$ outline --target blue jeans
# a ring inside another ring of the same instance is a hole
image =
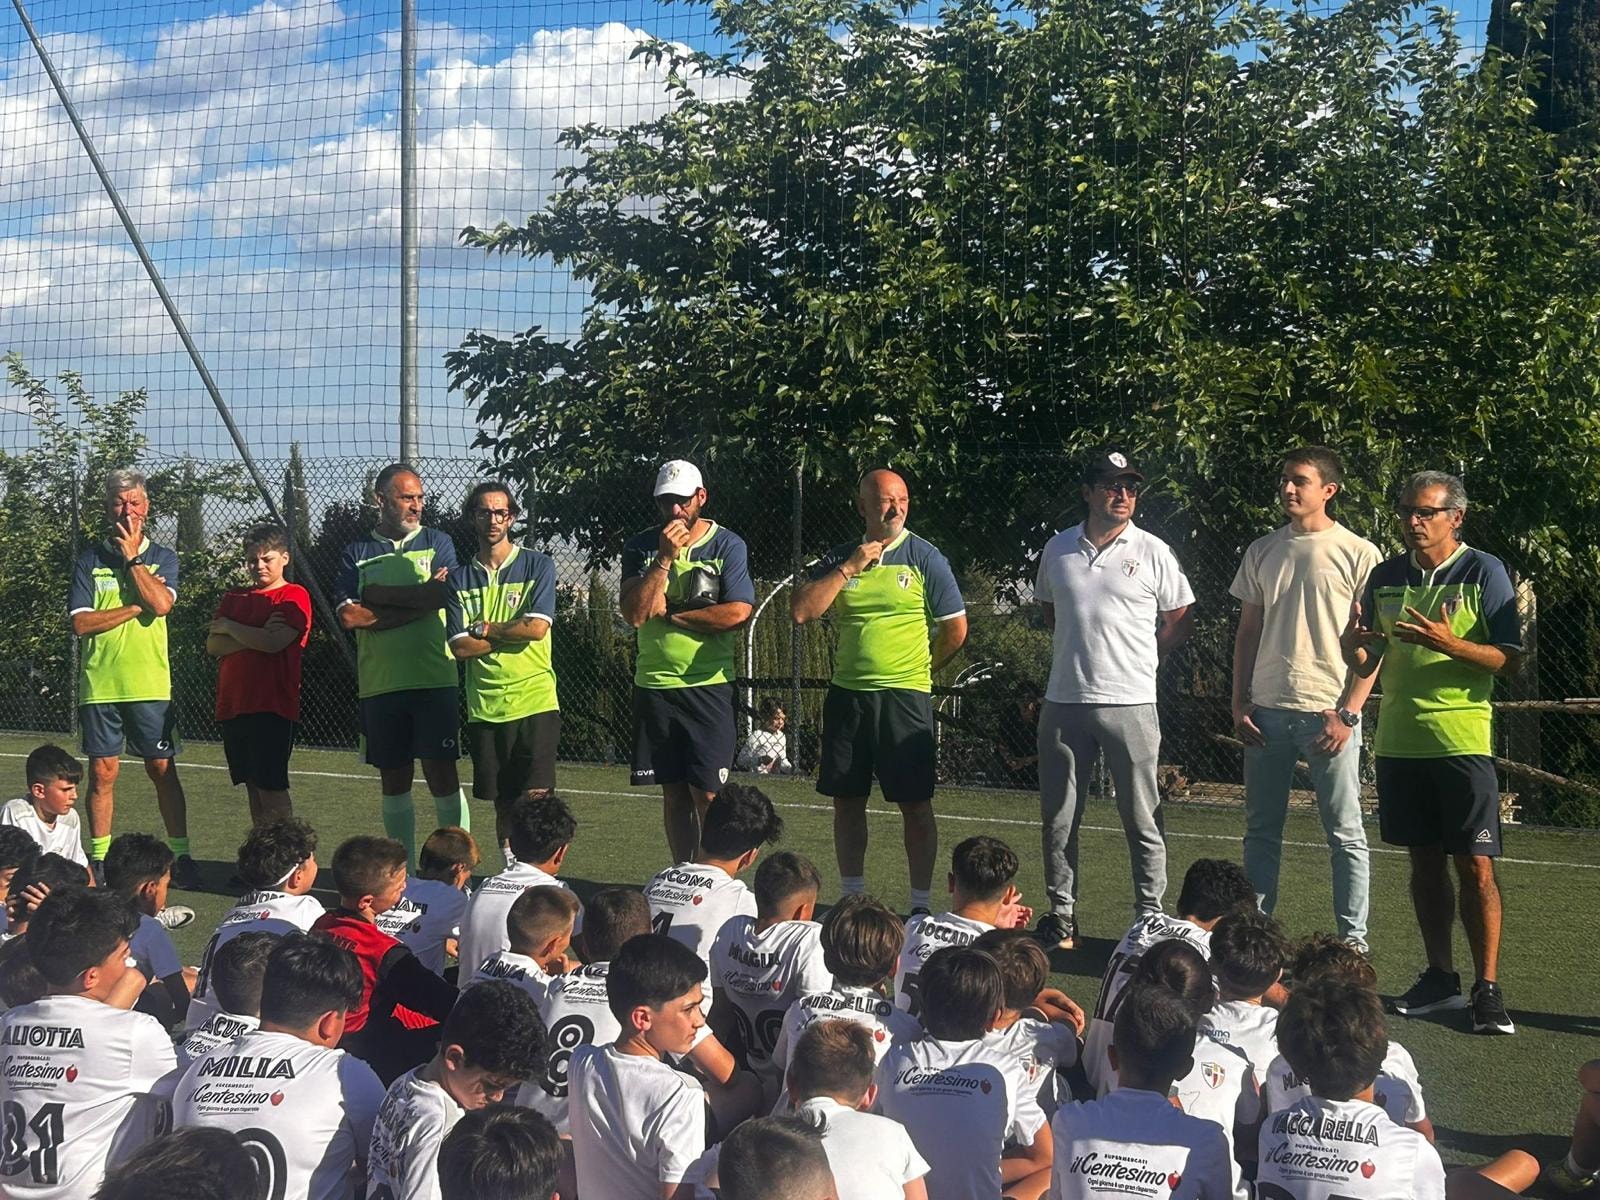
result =
[[[1369,852],[1360,804],[1359,787],[1360,726],[1354,731],[1342,750],[1332,757],[1312,751],[1312,741],[1323,731],[1323,714],[1257,707],[1251,717],[1266,739],[1266,746],[1244,748],[1246,816],[1243,865],[1256,890],[1263,910],[1271,914],[1277,900],[1284,824],[1296,760],[1303,757],[1308,765],[1331,856],[1334,913],[1339,936],[1366,945],[1370,879]]]

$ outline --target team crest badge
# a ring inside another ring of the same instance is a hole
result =
[[[729,769],[725,767],[719,769],[719,783],[726,783],[729,776]]]
[[[1139,570],[1140,564],[1138,560],[1133,560],[1129,559],[1124,561],[1121,566],[1122,573],[1131,578],[1135,576]]]
[[[1222,1086],[1226,1079],[1226,1069],[1216,1062],[1206,1062],[1201,1064],[1201,1076],[1206,1085],[1214,1090]]]
[[[507,590],[507,603],[510,609],[514,611],[520,606],[523,591],[519,588],[515,588]]]
[[[911,582],[911,577],[906,572],[902,572],[897,575],[897,581],[898,585],[902,590],[909,589]]]
[[[1452,618],[1463,608],[1464,600],[1462,596],[1455,594],[1442,601],[1441,606],[1441,614],[1446,619]]]
[[[1108,455],[1108,459],[1117,469],[1122,469],[1128,467],[1128,461],[1124,455],[1119,452],[1113,452]]]

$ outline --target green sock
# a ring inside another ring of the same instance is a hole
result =
[[[190,838],[186,837],[167,837],[167,843],[176,858],[190,855]]]
[[[458,826],[470,833],[470,809],[463,790],[459,787],[455,793],[443,796],[433,796],[439,826]]]
[[[405,846],[408,864],[415,861],[415,821],[413,796],[409,791],[403,794],[382,796],[382,819],[386,834],[390,837],[399,841]]]
[[[110,835],[102,837],[90,837],[90,857],[95,861],[103,861],[113,839]]]

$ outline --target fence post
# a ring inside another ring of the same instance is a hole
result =
[[[799,626],[790,620],[789,631],[791,659],[791,700],[788,710],[789,744],[791,762],[798,762],[799,728],[801,710],[802,632]],[[798,588],[802,582],[801,572],[804,566],[803,509],[803,483],[804,455],[802,451],[797,454],[793,472],[791,529],[792,535],[791,554],[792,588]]]
[[[80,549],[80,486],[78,462],[75,452],[70,482],[70,495],[69,536],[67,562],[69,579]],[[67,629],[69,644],[69,730],[74,737],[79,736],[78,713],[78,702],[80,639],[75,635],[69,622]]]

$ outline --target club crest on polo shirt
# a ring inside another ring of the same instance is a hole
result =
[[[523,589],[519,588],[511,588],[506,591],[506,601],[507,607],[514,612],[520,605],[523,594]]]
[[[1102,1191],[1125,1195],[1150,1197],[1174,1191],[1182,1181],[1182,1175],[1154,1165],[1139,1153],[1140,1147],[1129,1144],[1114,1151],[1090,1150],[1072,1159],[1068,1167],[1068,1174],[1082,1176],[1097,1193]]]
[[[909,589],[911,582],[911,577],[907,572],[899,572],[896,580],[899,587],[903,590]]]
[[[1131,578],[1136,575],[1140,567],[1140,563],[1138,560],[1128,559],[1121,564],[1121,569],[1124,574]]]
[[[1213,1061],[1208,1061],[1200,1065],[1202,1079],[1209,1088],[1216,1089],[1222,1086],[1226,1079],[1226,1070],[1222,1065]]]
[[[1464,604],[1464,598],[1459,594],[1455,594],[1444,599],[1441,603],[1441,613],[1443,618],[1447,619],[1451,618],[1460,611]]]

